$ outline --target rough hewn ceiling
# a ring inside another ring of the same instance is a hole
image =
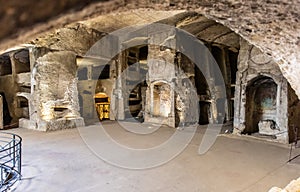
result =
[[[158,0],[154,1],[148,0],[142,0],[138,1],[130,0],[118,0],[102,1],[90,4],[81,10],[76,9],[66,14],[62,11],[54,12],[42,17],[43,21],[33,19],[33,17],[38,17],[38,12],[45,11],[42,9],[34,8],[35,0],[28,0],[26,5],[20,6],[16,8],[7,6],[9,1],[2,0],[1,4],[3,8],[0,20],[0,24],[7,27],[6,31],[10,31],[10,33],[5,32],[0,43],[0,51],[9,47],[32,40],[50,30],[56,29],[73,22],[96,17],[105,13],[112,12],[116,13],[127,10],[132,10],[140,8],[146,8],[149,10],[189,10],[196,11],[203,14],[209,18],[226,26],[274,58],[277,62],[284,75],[296,91],[297,95],[300,96],[300,77],[299,79],[300,69],[297,64],[300,63],[300,29],[299,24],[300,12],[300,0],[268,0],[264,1],[246,0],[226,0],[222,1],[214,0],[190,0],[186,1],[174,0]],[[26,20],[19,19],[28,12],[27,17],[35,22],[40,21],[37,25],[33,26],[32,23],[26,25]],[[79,7],[83,5],[71,4],[65,8]],[[60,1],[48,1],[58,7]],[[61,16],[55,16],[60,12]],[[15,21],[18,24],[12,25]],[[116,23],[110,23],[112,24],[121,25]],[[57,9],[61,11],[66,9]],[[24,26],[21,21],[25,22]],[[91,3],[89,1],[84,3]],[[10,28],[15,30],[8,30]]]
[[[125,12],[116,13],[100,16],[95,18],[70,24],[62,28],[61,28],[30,41],[30,43],[40,47],[47,47],[51,49],[58,50],[70,50],[83,57],[92,46],[93,44],[107,34],[119,29],[130,26],[135,25],[141,25],[153,23],[161,20],[167,18],[174,17],[183,11],[157,11],[137,10]]]

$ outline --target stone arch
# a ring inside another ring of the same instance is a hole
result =
[[[276,117],[277,113],[276,109],[279,104],[277,101],[278,84],[274,80],[273,78],[263,75],[259,75],[251,80],[248,84],[246,90],[246,126],[244,132],[249,134],[257,132],[262,132],[259,129],[259,123],[262,121],[271,121],[276,123]]]
[[[99,39],[102,34],[99,31],[103,31],[98,27],[102,25],[95,26],[87,25],[86,27],[83,23],[82,25],[76,25],[76,27],[68,27],[67,29],[60,31],[62,35],[63,34],[67,34],[71,31],[73,35],[74,31],[78,31],[83,34],[86,34],[86,31],[90,31],[89,29],[95,27],[93,28],[98,28],[94,30],[95,34],[98,30],[99,33],[98,35],[93,36],[93,41],[90,42],[94,42]],[[204,30],[200,31],[196,31],[199,32],[198,36],[205,37],[202,35],[208,34],[213,36],[208,36],[206,37],[207,41],[209,40],[213,41],[217,41],[218,44],[220,44],[225,41],[232,42],[227,40],[232,36],[234,36],[234,33],[229,31],[223,31],[224,33],[215,34],[214,36],[214,33],[208,33],[206,32],[210,30]],[[191,18],[189,17],[194,15],[189,15],[188,13],[184,13],[185,15],[186,16],[182,17],[183,15],[177,17],[177,16],[173,18],[175,22],[173,23],[177,23],[179,17],[180,18],[181,16],[181,24],[186,23],[187,21],[186,17]],[[60,41],[57,41],[61,43],[59,44],[58,44],[51,48],[57,48],[57,47],[70,49],[70,47],[60,47],[62,44],[67,45],[70,43],[62,43],[60,42],[64,42],[63,36],[59,36]],[[189,26],[191,30],[194,25],[195,27],[197,23],[191,23]],[[209,19],[212,24],[215,20],[219,20],[215,18],[209,18],[208,21]],[[131,24],[129,23],[131,22],[125,21],[124,22],[124,26]],[[217,27],[215,26],[217,25],[213,24],[215,28],[218,28],[218,30],[222,31],[223,29]],[[275,77],[272,77],[274,81],[278,84],[278,83]],[[203,30],[206,26],[207,27],[204,21],[203,26]],[[236,33],[241,34],[240,32],[236,30]],[[78,54],[80,54],[81,53],[77,51],[74,51]],[[108,28],[106,32],[111,32]],[[87,46],[87,44],[83,42],[82,44]],[[230,27],[230,29],[234,29],[234,27]],[[116,26],[120,26],[118,24],[117,22]],[[77,28],[78,29],[73,31],[74,28],[75,30],[77,26]],[[116,29],[117,27],[113,28],[112,26],[112,29]],[[169,19],[170,22],[173,19]],[[122,18],[123,17],[117,16],[118,17]],[[222,27],[226,26],[223,22],[224,26]],[[57,33],[57,37],[58,35],[60,33]],[[281,54],[277,54],[279,55],[278,58]],[[199,18],[200,22],[201,18]],[[169,24],[168,21],[167,24]],[[79,27],[80,30],[78,30]],[[115,19],[117,18],[112,18]],[[120,20],[115,20],[118,21]],[[228,27],[228,22],[227,25]],[[73,46],[72,49],[74,48]],[[84,50],[86,49],[81,49]]]
[[[253,44],[257,45],[260,49],[269,54],[278,61],[283,74],[288,80],[293,88],[295,89],[298,96],[300,95],[300,90],[298,86],[299,82],[298,76],[293,74],[299,74],[298,62],[299,64],[299,53],[298,35],[297,31],[299,31],[298,18],[299,15],[297,9],[299,4],[297,0],[293,0],[288,3],[275,1],[265,1],[259,2],[251,0],[247,3],[235,3],[228,1],[217,2],[211,1],[212,2],[193,1],[193,3],[185,2],[168,4],[163,1],[157,1],[153,3],[146,1],[143,3],[134,4],[134,6],[125,6],[134,2],[130,1],[122,2],[122,6],[127,10],[129,9],[146,8],[153,12],[157,10],[181,10],[184,6],[186,10],[193,10],[201,13],[218,22],[228,27],[239,34]],[[106,8],[109,3],[110,11],[119,10],[121,4],[108,2],[103,2],[103,6],[96,6],[91,13],[84,9],[75,14],[77,16],[68,18],[68,21],[74,22],[83,20],[89,16],[98,16],[98,13],[108,13],[107,10],[103,11],[98,11]],[[20,43],[29,42],[32,37],[25,30],[25,34],[17,38],[13,38],[9,41],[1,45],[3,49]],[[45,24],[50,30],[58,26],[62,26],[62,19],[57,17],[56,22]],[[19,14],[22,15],[21,12],[29,9],[24,9],[24,7],[16,4]],[[2,33],[8,37],[10,27],[16,28],[12,25]],[[51,17],[54,12],[48,12],[45,17]],[[43,28],[37,30],[37,34],[44,32]],[[32,2],[25,6],[30,7],[36,4]],[[144,19],[150,19],[149,14],[145,14]],[[36,22],[35,14],[31,20]],[[276,25],[272,24],[274,20],[278,21]],[[282,14],[271,14],[279,11]],[[25,24],[25,26],[29,24],[26,19]],[[0,22],[6,22],[6,19],[4,19]],[[119,18],[125,19],[117,14]],[[118,25],[124,24],[120,21]],[[144,15],[140,14],[138,16],[142,17]],[[110,28],[105,27],[106,31]],[[227,14],[229,10],[231,14]],[[38,12],[40,10],[34,10]],[[127,17],[131,19],[133,17]],[[23,24],[18,26],[24,26]],[[118,20],[113,19],[117,22]]]

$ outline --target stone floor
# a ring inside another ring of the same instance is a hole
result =
[[[291,163],[287,163],[289,156],[289,146],[267,142],[252,138],[229,135],[220,135],[210,150],[204,155],[198,155],[198,149],[206,129],[204,126],[199,126],[192,140],[183,152],[169,162],[155,168],[132,170],[115,166],[105,162],[90,150],[82,136],[86,130],[98,129],[99,125],[84,127],[85,128],[64,130],[53,132],[39,132],[20,128],[9,130],[20,135],[23,139],[23,178],[12,191],[21,192],[103,192],[113,192],[117,191],[128,192],[155,192],[159,191],[178,192],[184,191],[193,192],[217,192],[221,191],[236,192],[240,191],[253,192],[266,192],[273,186],[284,187],[293,179],[300,177],[300,157]],[[142,149],[154,147],[169,139],[174,134],[175,128],[163,127],[151,134],[139,135],[131,133],[123,129],[115,122],[103,122],[105,129],[110,136],[119,143],[131,147]],[[153,157],[145,156],[145,161],[151,158],[156,159],[161,157]],[[131,122],[126,125],[136,126],[138,124]]]

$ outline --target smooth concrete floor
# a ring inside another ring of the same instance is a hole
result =
[[[289,146],[259,140],[243,136],[223,135],[218,136],[216,142],[206,154],[198,155],[198,149],[206,128],[203,126],[199,126],[192,140],[183,152],[166,164],[153,168],[141,170],[132,170],[117,167],[105,162],[91,151],[82,138],[78,129],[73,129],[50,132],[41,132],[19,128],[8,130],[19,135],[23,138],[23,176],[21,181],[16,184],[12,191],[23,192],[137,192],[222,192],[235,192],[239,191],[254,192],[266,192],[273,186],[284,187],[292,180],[300,177],[300,157],[291,163],[287,163],[289,156]],[[146,148],[153,147],[166,141],[176,130],[165,126],[150,135],[137,135],[124,130],[115,122],[103,122],[107,133],[118,142],[129,147],[138,148]],[[92,130],[100,126],[94,125],[81,128],[81,130]],[[129,123],[134,127],[137,123]],[[294,153],[300,153],[298,149]]]

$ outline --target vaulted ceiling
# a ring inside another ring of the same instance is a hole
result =
[[[227,0],[223,1],[211,0],[193,0],[187,1],[173,0],[158,0],[153,3],[151,1],[143,0],[138,1],[128,0],[86,1],[83,4],[82,1],[72,1],[68,0],[60,1],[46,1],[52,3],[40,5],[33,0],[25,1],[28,3],[19,3],[15,0],[9,1],[2,0],[0,24],[6,27],[0,35],[0,50],[4,50],[22,43],[27,43],[32,42],[38,44],[36,39],[39,39],[40,43],[48,43],[37,38],[43,36],[55,45],[53,41],[56,37],[53,31],[63,27],[60,35],[71,28],[82,26],[82,30],[95,35],[94,40],[98,39],[103,33],[107,33],[125,26],[154,22],[160,20],[179,27],[207,40],[216,41],[222,44],[232,42],[232,46],[236,46],[237,34],[256,46],[266,53],[272,56],[277,62],[282,72],[296,92],[300,97],[300,67],[298,67],[300,62],[300,29],[299,24],[300,12],[300,4],[299,0],[273,0],[263,1]],[[193,13],[181,13],[185,10],[200,13],[206,17]],[[82,42],[81,45],[88,44],[93,43],[91,42]],[[105,15],[110,11],[111,15]]]

